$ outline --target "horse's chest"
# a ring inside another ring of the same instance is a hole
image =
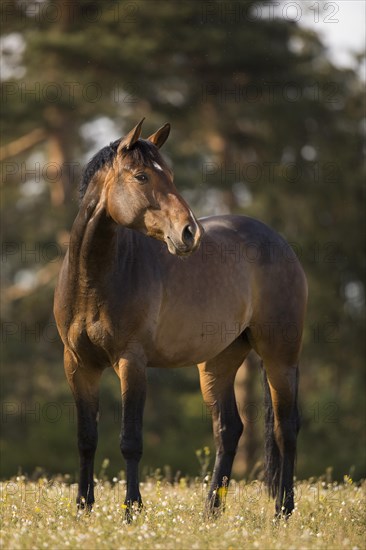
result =
[[[105,319],[104,320],[98,319],[95,319],[88,321],[85,328],[87,336],[92,345],[96,346],[103,349],[108,350],[111,346],[114,340],[114,331],[112,327],[112,324]]]
[[[113,346],[113,332],[109,323],[104,320],[104,323],[99,319],[92,319],[79,315],[73,320],[69,328],[67,337],[68,345],[81,359],[89,356],[98,355],[103,352],[108,356]]]
[[[134,341],[137,340],[143,328],[137,318],[132,314],[119,317],[111,315],[102,309],[82,315],[78,315],[70,327],[68,338],[69,347],[79,356],[82,361],[90,361],[92,357],[95,358],[95,362],[104,362],[112,365]]]

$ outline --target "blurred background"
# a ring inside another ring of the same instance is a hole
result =
[[[124,134],[145,116],[144,137],[169,120],[173,131],[162,153],[174,168],[176,185],[198,216],[233,212],[259,218],[282,234],[292,244],[307,274],[310,294],[301,365],[300,401],[302,421],[299,443],[297,477],[319,476],[332,466],[334,478],[365,476],[365,354],[364,217],[363,212],[365,167],[363,157],[365,142],[364,64],[362,2],[162,1],[158,0],[98,2],[60,0],[31,2],[9,1],[1,3],[2,97],[2,294],[1,477],[38,471],[75,475],[77,464],[75,408],[63,373],[62,350],[52,315],[53,290],[78,204],[78,185],[83,166],[95,151]],[[213,466],[195,452],[207,445],[213,451],[210,419],[202,403],[196,367],[169,371],[151,370],[145,415],[143,473],[155,472],[159,467],[165,476],[198,475]],[[239,371],[236,384],[238,406],[246,426],[233,471],[238,479],[260,476],[263,453],[263,413],[259,360],[253,353]],[[113,372],[106,372],[102,384],[100,433],[95,472],[109,459],[108,475],[116,475],[124,466],[119,450],[120,412],[119,383]],[[348,34],[350,49],[342,41]]]

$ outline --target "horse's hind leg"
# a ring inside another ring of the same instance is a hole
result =
[[[74,396],[77,412],[77,428],[78,444],[80,463],[80,471],[79,486],[77,500],[77,504],[79,508],[86,508],[90,510],[94,502],[94,483],[93,478],[94,458],[97,445],[98,436],[97,431],[97,421],[99,402],[99,387],[102,370],[91,368],[87,368],[77,363],[72,353],[65,349],[64,360],[64,366],[67,379]]]
[[[224,506],[225,498],[238,443],[243,427],[237,408],[234,391],[234,383],[236,372],[251,348],[243,343],[243,338],[239,337],[238,341],[236,341],[218,356],[204,363],[198,364],[202,394],[206,405],[212,411],[213,428],[216,450],[216,455],[213,475],[208,497],[207,506],[209,512]]]
[[[293,486],[294,466],[296,455],[296,442],[300,424],[297,406],[298,378],[298,365],[286,366],[268,362],[264,364],[266,371],[264,375],[266,407],[266,482],[272,496],[276,498],[276,516],[283,515],[287,516],[294,510],[294,499]]]

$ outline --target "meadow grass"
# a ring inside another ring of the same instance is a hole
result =
[[[140,485],[145,507],[141,513],[135,512],[133,524],[127,524],[124,520],[124,505],[125,481],[114,478],[111,482],[104,480],[96,481],[96,502],[92,513],[77,512],[75,504],[76,486],[60,476],[50,479],[42,477],[36,481],[27,480],[23,475],[1,483],[1,513],[2,517],[0,545],[4,550],[21,549],[177,549],[319,549],[365,549],[365,482],[356,484],[347,475],[343,483],[327,483],[321,480],[296,482],[296,507],[291,519],[273,522],[274,504],[268,497],[261,482],[243,483],[231,482],[228,490],[225,513],[209,521],[204,518],[204,500],[207,488],[204,484],[183,479],[173,485],[163,480],[148,479]]]

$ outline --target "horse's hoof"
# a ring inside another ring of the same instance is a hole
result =
[[[132,523],[133,519],[134,519],[134,515],[139,514],[142,512],[144,506],[141,500],[132,502],[125,502],[124,506],[125,508],[125,520],[128,524]]]
[[[275,512],[273,520],[274,523],[277,524],[282,520],[283,520],[287,521],[290,517],[292,514],[293,510],[289,510],[284,508],[279,512]]]
[[[93,507],[94,501],[88,501],[83,497],[78,497],[76,502],[77,506],[77,511],[83,511],[89,513],[91,512]]]
[[[204,513],[204,518],[207,520],[211,520],[216,519],[224,512],[225,508],[223,504],[215,500],[214,502],[211,501],[206,505]]]

